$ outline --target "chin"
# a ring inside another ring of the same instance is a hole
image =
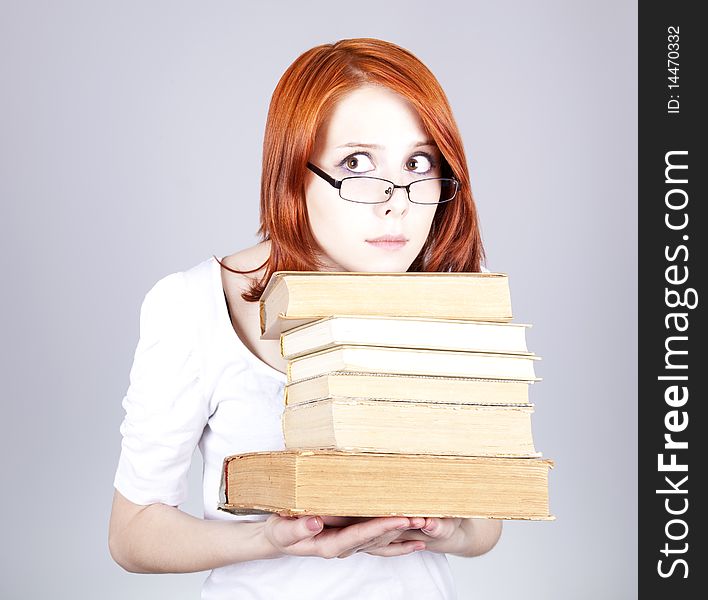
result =
[[[355,271],[371,272],[375,273],[384,272],[406,272],[412,263],[412,260],[409,262],[404,261],[400,260],[373,260],[364,265],[364,264],[358,265],[361,267],[357,269],[349,269]]]
[[[358,253],[354,249],[351,256],[332,257],[330,261],[332,268],[329,270],[347,272],[370,272],[374,273],[385,272],[406,272],[415,259],[415,257],[396,255],[392,253],[388,253],[389,255],[367,252]],[[351,259],[354,254],[354,260]]]

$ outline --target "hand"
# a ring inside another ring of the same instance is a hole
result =
[[[459,536],[463,533],[460,527],[463,520],[460,518],[438,518],[430,517],[426,519],[425,525],[421,528],[421,532],[430,538],[447,541],[451,539],[455,536]]]
[[[366,551],[371,554],[382,556],[390,556],[389,552],[391,547],[403,543],[408,543],[412,541],[423,542],[428,550],[439,552],[454,552],[465,546],[466,533],[461,526],[463,520],[459,518],[442,518],[429,517],[425,518],[416,518],[425,522],[418,530],[413,528],[400,532],[398,537],[391,542],[388,547],[378,547]]]
[[[503,521],[496,519],[470,518],[463,519],[457,518],[430,518],[425,518],[425,523],[420,531],[403,531],[397,540],[392,542],[416,540],[424,541],[427,549],[434,552],[446,553],[469,557],[484,554],[495,546],[501,534]]]
[[[425,518],[391,517],[369,518],[343,517],[289,517],[282,515],[271,515],[265,522],[263,532],[275,555],[317,556],[325,558],[345,558],[359,551],[363,551],[384,556],[398,556],[407,554],[424,548],[425,544],[417,540],[397,540],[403,531],[421,528],[425,523]]]

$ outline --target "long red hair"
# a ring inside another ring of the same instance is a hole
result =
[[[259,235],[262,241],[271,240],[270,256],[264,264],[251,271],[238,271],[222,265],[226,269],[240,273],[250,273],[266,267],[263,277],[252,284],[241,296],[248,301],[258,301],[271,274],[280,270],[319,270],[318,245],[309,225],[304,192],[308,160],[320,125],[337,102],[348,93],[365,84],[383,85],[407,99],[417,111],[425,129],[437,145],[443,157],[443,174],[456,178],[461,183],[456,200],[438,206],[427,241],[408,271],[478,272],[484,257],[476,209],[472,195],[463,144],[447,98],[438,81],[426,66],[409,51],[389,42],[371,38],[356,38],[313,47],[297,58],[281,77],[273,93],[266,123],[263,148]]]

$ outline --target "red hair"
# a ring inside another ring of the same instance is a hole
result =
[[[225,269],[240,273],[250,273],[266,267],[263,277],[241,295],[246,301],[255,301],[259,299],[267,282],[273,273],[280,270],[319,270],[321,266],[318,260],[319,247],[309,225],[304,192],[307,164],[320,125],[339,100],[349,92],[368,84],[385,86],[409,101],[417,112],[426,131],[435,142],[443,157],[443,174],[457,178],[461,185],[455,200],[438,206],[427,241],[407,271],[478,272],[484,256],[476,210],[472,195],[463,144],[448,101],[438,81],[426,66],[410,52],[392,43],[370,38],[357,38],[317,46],[300,55],[281,77],[272,95],[264,135],[261,189],[259,235],[262,241],[271,240],[270,256],[264,264],[251,271],[237,271],[222,264]]]

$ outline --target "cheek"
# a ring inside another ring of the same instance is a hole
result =
[[[350,237],[360,237],[361,232],[366,230],[367,216],[367,211],[355,204],[346,202],[338,198],[310,196],[306,202],[309,221],[313,234],[319,242],[335,242],[339,240],[343,242]]]
[[[422,243],[427,239],[436,211],[437,207],[430,208],[426,207],[423,210],[416,214],[414,225],[415,234]]]

